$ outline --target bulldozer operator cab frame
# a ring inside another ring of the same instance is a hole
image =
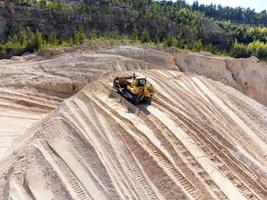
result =
[[[137,85],[135,86],[139,87],[143,87],[141,88],[145,87],[146,83],[146,79],[144,78],[139,78],[141,79],[137,79]]]

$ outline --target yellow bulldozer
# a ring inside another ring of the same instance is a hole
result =
[[[150,102],[154,93],[154,89],[152,85],[147,81],[146,77],[141,76],[137,76],[134,74],[131,76],[126,76],[116,77],[113,82],[113,88],[122,96],[128,100],[132,103],[136,105],[142,102]]]

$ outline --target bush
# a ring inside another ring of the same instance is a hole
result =
[[[173,47],[171,46],[177,47],[177,39],[172,35],[174,34],[169,34],[167,38],[165,39],[164,44],[164,45],[168,47]]]
[[[230,54],[232,56],[238,58],[246,58],[251,56],[252,55],[257,57],[260,59],[267,59],[267,44],[263,42],[261,42],[257,40],[252,42],[247,45],[245,45],[241,43],[235,42]]]

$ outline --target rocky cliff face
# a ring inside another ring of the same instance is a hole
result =
[[[6,39],[9,35],[17,34],[26,27],[30,27],[34,31],[38,30],[48,35],[51,34],[55,34],[61,38],[69,38],[77,28],[84,27],[87,37],[93,29],[101,34],[113,32],[120,35],[126,35],[130,36],[135,27],[138,31],[139,37],[145,29],[149,30],[151,38],[165,38],[171,33],[176,36],[180,35],[184,31],[182,25],[170,19],[166,18],[159,19],[145,16],[140,10],[135,10],[126,4],[119,5],[110,3],[103,7],[102,8],[98,1],[90,1],[90,6],[94,8],[89,11],[79,11],[76,7],[75,11],[68,11],[52,9],[41,9],[23,5],[23,6],[13,3],[4,3],[0,1],[0,17],[1,21],[6,21],[6,24],[0,24],[0,40]],[[230,45],[232,39],[224,30],[220,29],[211,21],[206,20],[204,24],[205,33],[205,37],[201,38],[207,43],[213,43],[217,48]],[[192,43],[192,35],[187,31],[184,39],[189,43]],[[71,1],[67,0],[65,2],[73,5],[76,0]],[[3,27],[8,27],[8,32],[5,32]],[[84,10],[88,7],[85,0]]]
[[[61,10],[43,9],[14,5],[7,6],[0,2],[0,20],[6,23],[2,24],[0,21],[0,40],[6,39],[7,36],[13,33],[17,33],[25,27],[29,27],[34,31],[38,30],[48,35],[53,33],[62,38],[67,38],[71,36],[75,30],[81,27],[85,29],[86,34],[89,35],[92,30],[93,29],[102,34],[112,31],[122,35],[125,34],[130,35],[134,24],[140,32],[145,28],[149,29],[153,35],[163,35],[172,32],[177,34],[179,29],[178,25],[170,21],[164,21],[160,24],[152,20],[145,19],[141,17],[137,17],[137,13],[126,8],[110,7],[108,13],[95,12],[91,14],[78,12],[79,11],[69,12]],[[8,29],[8,33],[1,35],[1,31],[5,28],[7,23]]]
[[[6,22],[4,18],[0,16],[0,40],[1,38],[4,39],[7,34],[7,26]]]
[[[18,32],[27,27],[30,27],[33,31],[38,30],[48,35],[54,33],[60,37],[66,38],[72,35],[73,31],[77,29],[79,26],[83,25],[89,26],[92,21],[92,19],[88,16],[76,13],[54,10],[33,8],[34,7],[11,6],[11,11],[5,8],[5,6],[0,4],[0,12],[2,16],[2,19],[7,21],[8,29],[8,34],[18,33]],[[1,39],[5,39],[6,35],[2,35]]]

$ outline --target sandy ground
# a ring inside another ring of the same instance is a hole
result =
[[[193,75],[188,75],[175,71],[148,70],[138,72],[147,77],[154,86],[157,92],[151,105],[143,104],[136,107],[114,93],[110,88],[115,74],[103,77],[99,81],[93,82],[87,86],[77,94],[64,102],[61,106],[17,139],[9,155],[0,163],[0,193],[3,199],[235,199],[267,199],[267,158],[266,154],[267,146],[266,130],[267,120],[267,109],[262,105],[231,88],[206,78]]]
[[[240,68],[239,61],[207,55],[182,54],[176,55],[156,50],[125,46],[95,51],[87,50],[41,56],[32,55],[0,61],[0,199],[8,200],[35,199],[53,200],[62,199],[196,199],[267,199],[267,108],[240,92],[247,93],[251,96],[264,101],[265,82],[263,65],[253,62],[256,67],[252,74],[249,60],[240,61],[246,67]],[[134,106],[113,92],[111,88],[113,78],[120,73],[133,73],[133,71],[146,76],[156,89],[156,95],[150,105],[145,104]],[[193,72],[215,79],[213,80],[192,74]],[[232,85],[235,89],[223,84]],[[180,73],[180,69],[188,73]],[[259,82],[263,83],[258,87]]]
[[[12,140],[18,136],[26,130],[31,127],[32,124],[42,118],[42,115],[36,114],[37,113],[32,113],[20,111],[12,111],[8,109],[6,110],[1,108],[0,112],[5,114],[0,114],[0,145],[1,143],[0,150],[0,157],[2,157],[4,153],[8,148],[11,144]]]
[[[34,93],[24,90],[17,90],[13,88],[0,88],[0,159],[5,156],[5,153],[8,148],[11,147],[12,141],[18,136],[24,132],[29,128],[36,122],[44,118],[46,114],[50,112],[60,105],[63,99],[58,98],[54,99],[51,97]]]

